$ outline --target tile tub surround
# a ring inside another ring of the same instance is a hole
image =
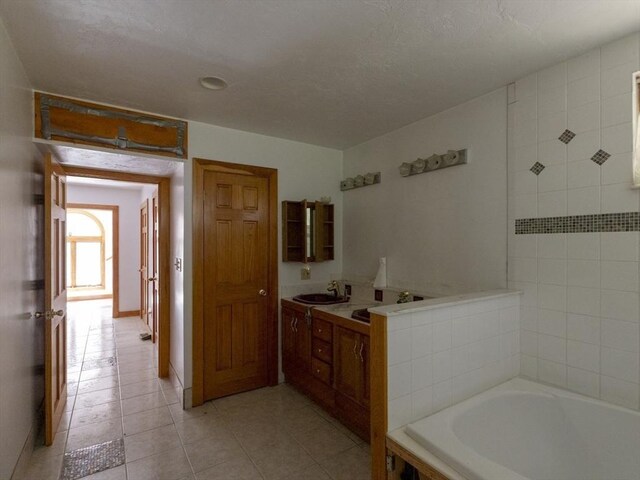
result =
[[[519,328],[520,292],[505,290],[497,290],[421,301],[408,304],[372,308],[371,312],[387,316],[387,373],[388,431],[431,414],[518,375],[520,363],[519,348]]]
[[[508,271],[509,288],[522,290],[521,325],[521,375],[630,408],[640,409],[640,234],[637,230],[640,207],[640,190],[632,188],[632,74],[640,69],[640,34],[636,33],[517,81],[508,105],[508,186],[509,198]],[[547,167],[536,176],[529,170],[537,161]],[[566,129],[575,134],[572,138],[562,137]]]

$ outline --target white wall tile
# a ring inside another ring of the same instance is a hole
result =
[[[564,189],[559,191],[540,193],[538,195],[538,208],[537,212],[539,217],[558,216],[563,216],[567,214],[567,193]]]
[[[530,118],[524,118],[516,119],[514,131],[514,147],[517,148],[536,143],[538,136],[538,122],[535,117]]]
[[[625,292],[613,290],[601,290],[601,311],[602,317],[611,318],[621,320],[639,322],[639,298],[637,292]]]
[[[633,178],[633,166],[632,155],[631,151],[626,153],[613,155],[601,166],[602,176],[602,185],[608,184],[623,183],[628,186],[632,184]]]
[[[538,80],[538,90],[544,90],[556,86],[566,84],[567,80],[567,66],[566,61],[538,72],[537,76]]]
[[[412,417],[412,395],[407,395],[390,401],[389,400],[388,409],[388,430],[390,431],[405,425],[411,421]]]
[[[519,80],[515,82],[516,95],[516,99],[519,100],[531,95],[536,95],[537,91],[537,74],[534,74]]]
[[[595,70],[592,75],[578,79],[568,84],[567,89],[567,105],[569,109],[571,109],[600,100],[600,74],[599,70]]]
[[[600,233],[573,233],[567,235],[568,251],[568,259],[583,259],[598,260],[600,257]]]
[[[632,108],[629,107],[632,105],[632,98],[631,93],[625,93],[623,94],[605,99],[603,99],[602,106],[602,127],[607,127],[633,121]]]
[[[514,281],[534,282],[537,281],[537,261],[533,258],[522,258],[515,257],[509,258],[508,265],[508,279]]]
[[[567,165],[567,187],[570,189],[592,186],[596,186],[600,185],[601,173],[601,167],[589,159],[573,162],[569,162]]]
[[[600,316],[600,289],[579,287],[575,286],[569,286],[567,289],[567,311],[570,313],[592,316]]]
[[[387,349],[388,365],[395,365],[400,363],[409,361],[411,358],[412,336],[410,329],[405,329],[388,332],[388,345]]]
[[[540,308],[538,311],[538,327],[537,331],[542,334],[551,335],[565,338],[567,334],[567,316],[566,312],[551,310]]]
[[[639,277],[638,262],[623,262],[603,261],[601,264],[601,288],[611,290],[617,290],[635,292],[639,292]]]
[[[388,398],[391,400],[396,399],[411,393],[412,383],[412,362],[405,362],[400,364],[389,366],[387,371],[388,379]]]
[[[565,190],[567,185],[567,167],[564,163],[563,165],[551,165],[546,167],[538,176],[538,183],[537,181],[538,192],[548,192],[552,191]]]
[[[568,200],[568,205],[567,209],[568,215],[576,215],[595,214],[600,213],[600,186],[593,186],[591,187],[587,187],[568,190],[567,196]]]
[[[546,141],[558,138],[567,127],[567,114],[564,112],[558,112],[540,117],[538,118],[537,127],[538,141]]]
[[[420,390],[432,384],[433,380],[433,356],[427,356],[415,359],[411,362],[412,367],[412,371],[410,379],[410,387],[413,392]]]
[[[601,318],[594,316],[583,315],[568,313],[567,318],[567,338],[573,340],[600,345],[601,331]]]
[[[538,357],[542,359],[549,360],[558,363],[567,363],[567,343],[565,339],[549,335],[539,334],[538,337]]]
[[[433,413],[433,391],[431,387],[427,387],[423,389],[412,394],[412,418],[422,418],[429,415]]]
[[[508,246],[508,250],[509,257],[533,258],[537,257],[537,243],[534,235],[516,235],[512,232],[509,239]]]
[[[433,350],[433,325],[423,325],[414,327],[411,329],[412,341],[412,358],[415,359],[431,354]]]
[[[596,101],[587,104],[568,109],[568,129],[572,131],[576,134],[589,131],[600,128],[600,101]]]
[[[510,289],[519,291],[523,292],[521,299],[521,305],[528,307],[537,307],[538,287],[537,283],[529,282],[509,282],[508,285]]]
[[[519,330],[520,307],[519,305],[510,307],[504,309],[499,312],[500,328],[500,333],[504,333],[511,332]]]
[[[523,305],[520,309],[520,324],[522,329],[537,332],[538,328],[537,326],[538,318],[538,309],[535,307],[529,307]]]
[[[567,387],[572,390],[585,395],[598,398],[600,394],[600,374],[571,367],[567,367]]]
[[[563,387],[565,387],[567,383],[567,369],[566,365],[542,359],[538,359],[538,379],[544,382]]]
[[[451,348],[452,344],[452,320],[445,320],[445,321],[434,323],[433,328],[433,351],[434,353],[449,349]]]
[[[631,188],[630,184],[626,183],[624,184],[619,184],[603,185],[601,188],[601,209],[602,213],[612,213],[638,211],[639,207],[639,190]]]
[[[545,166],[566,164],[567,158],[567,146],[556,138],[555,139],[539,142],[537,146],[537,160]],[[535,163],[535,159],[531,164]]]
[[[632,382],[638,382],[640,373],[639,364],[640,359],[637,352],[631,352],[605,347],[601,347],[601,374],[621,380]]]
[[[630,93],[633,88],[633,73],[638,70],[637,63],[631,62],[601,71],[601,93],[603,99],[608,98],[625,93]]]
[[[538,116],[544,117],[566,111],[567,105],[567,88],[564,84],[539,91],[537,98],[537,108]],[[537,97],[529,97],[534,99]]]
[[[528,171],[538,159],[538,150],[536,142],[522,147],[515,148],[513,158],[509,157],[509,169],[511,172],[522,171]]]
[[[638,232],[616,232],[614,233],[601,233],[601,256],[602,260],[634,261],[638,261],[639,247],[640,238]]]
[[[537,194],[528,194],[524,195],[515,195],[510,198],[509,214],[514,218],[531,218],[537,216]]]
[[[443,381],[452,377],[452,357],[451,348],[434,354],[433,357],[433,383],[438,383]]]
[[[583,160],[587,160],[591,158],[591,156],[600,149],[601,137],[599,129],[579,133],[571,140],[567,146],[567,157],[569,162]]]
[[[619,40],[601,47],[601,68],[604,70],[623,64],[630,63],[638,64],[638,37],[636,33],[625,37]]]
[[[601,140],[601,148],[610,154],[615,154],[624,153],[632,151],[632,122],[621,124],[604,128],[602,129]]]
[[[592,288],[600,288],[600,262],[592,260],[568,260],[567,269],[567,282],[569,286],[574,286]]]
[[[438,411],[451,405],[452,401],[452,380],[451,379],[432,385],[432,400],[433,412]]]
[[[594,344],[579,342],[571,340],[567,340],[567,364],[570,366],[593,372],[600,372],[600,346]]]
[[[537,235],[538,245],[538,256],[541,258],[566,258],[567,252],[566,234],[555,234],[551,235],[547,234],[545,235]]]
[[[606,401],[630,408],[638,409],[639,405],[639,386],[637,383],[633,383],[620,380],[605,376],[601,376],[600,380],[601,390],[601,398]]]
[[[537,358],[533,356],[525,355],[521,355],[521,362],[520,367],[521,375],[531,378],[536,379],[538,374],[537,369]]]
[[[592,75],[600,71],[600,49],[596,49],[567,61],[567,81],[571,82],[577,79]]]
[[[602,332],[601,341],[602,345],[607,347],[635,352],[640,351],[640,324],[636,322],[628,322],[619,320],[603,318],[601,324]]]
[[[521,331],[520,344],[521,354],[528,355],[533,357],[537,357],[538,353],[538,336],[536,333],[528,331]]]
[[[537,183],[538,177],[532,172],[528,170],[514,172],[509,175],[511,184],[509,191],[510,195],[521,195],[535,193],[537,192]]]
[[[538,291],[538,307],[543,308],[560,311],[566,311],[567,305],[567,287],[565,286],[543,284],[539,284]]]

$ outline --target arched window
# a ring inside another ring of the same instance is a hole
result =
[[[97,217],[86,210],[69,208],[67,214],[67,257],[69,261],[67,272],[67,283],[70,288],[95,289],[105,289],[105,230],[103,225]]]

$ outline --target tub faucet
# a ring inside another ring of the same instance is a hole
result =
[[[340,291],[339,284],[337,281],[333,280],[329,282],[327,289],[327,291],[332,292],[333,292],[335,297],[339,297],[340,295]]]
[[[408,291],[403,291],[398,294],[398,298],[397,302],[398,304],[403,303],[408,303],[410,300],[410,292]]]

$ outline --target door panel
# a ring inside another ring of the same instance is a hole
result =
[[[268,384],[267,331],[267,297],[258,293],[268,288],[268,246],[269,220],[268,179],[246,175],[204,171],[203,242],[204,264],[203,268],[204,350],[204,400],[264,386]]]
[[[359,396],[360,374],[361,363],[360,363],[357,350],[359,347],[359,335],[354,331],[340,327],[336,327],[334,333],[334,365],[335,387],[339,392],[357,401]]]
[[[156,344],[158,337],[158,325],[159,289],[159,222],[158,191],[155,190],[151,199],[152,231],[152,243],[151,248],[152,252],[151,265],[151,275],[149,281],[150,298],[149,301],[151,309],[152,335],[152,341]]]
[[[45,442],[47,446],[52,444],[62,415],[64,411],[67,397],[66,354],[66,275],[66,179],[61,166],[48,155],[45,159],[45,298],[44,311],[41,316],[45,323]]]
[[[141,298],[140,313],[141,317],[149,326],[149,317],[148,313],[149,309],[149,291],[147,283],[148,277],[148,247],[149,243],[148,238],[149,227],[148,224],[148,202],[146,199],[142,204],[140,210],[140,270],[140,300]]]

